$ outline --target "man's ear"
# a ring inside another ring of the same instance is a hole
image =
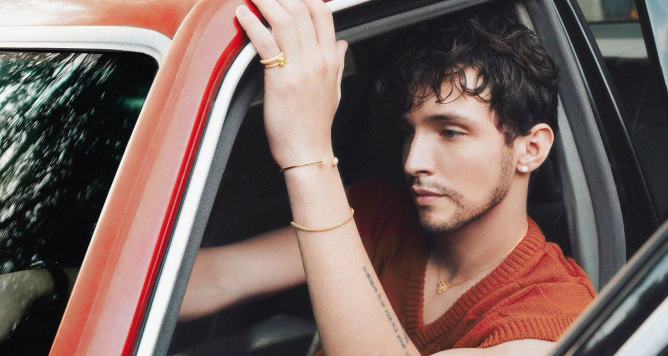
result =
[[[547,157],[554,142],[554,133],[550,126],[544,123],[540,123],[532,127],[527,135],[516,138],[514,145],[514,149],[516,161],[516,170],[522,174],[531,172],[540,167]]]

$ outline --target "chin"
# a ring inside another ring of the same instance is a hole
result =
[[[423,229],[427,232],[434,235],[442,235],[454,232],[463,228],[482,217],[497,204],[491,204],[491,205],[477,210],[457,209],[444,209],[440,212],[432,207],[418,208],[420,223]]]
[[[447,216],[435,216],[434,212],[426,209],[419,209],[420,224],[425,231],[437,235],[449,233],[458,229],[465,225],[467,222],[462,221],[451,214]]]

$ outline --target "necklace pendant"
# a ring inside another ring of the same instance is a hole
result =
[[[441,295],[441,294],[445,293],[448,288],[447,284],[443,281],[438,281],[437,288],[437,294]]]

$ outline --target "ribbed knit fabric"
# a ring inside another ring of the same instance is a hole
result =
[[[425,274],[428,256],[424,236],[419,227],[412,199],[400,190],[378,182],[368,182],[354,185],[349,192],[349,200],[356,212],[355,220],[374,268],[393,308],[412,341],[422,354],[429,354],[451,348],[488,347],[509,341],[527,338],[556,341],[594,297],[595,293],[585,272],[570,258],[565,258],[557,244],[547,243],[538,226],[530,219],[526,236],[501,264],[459,298],[451,308],[435,321],[427,325],[423,322]]]

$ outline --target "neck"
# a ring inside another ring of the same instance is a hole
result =
[[[437,237],[434,242],[433,255],[434,261],[438,268],[443,270],[444,277],[451,281],[458,278],[470,277],[491,263],[495,266],[503,260],[522,239],[526,234],[528,227],[526,207],[527,196],[526,189],[519,189],[515,185],[500,203],[489,211],[460,229]]]

